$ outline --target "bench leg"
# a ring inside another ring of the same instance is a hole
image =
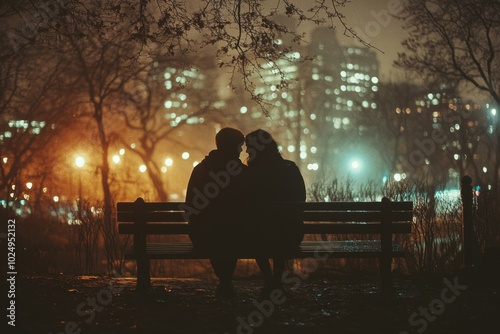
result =
[[[138,259],[137,262],[137,281],[136,290],[142,292],[146,292],[150,290],[151,290],[150,273],[150,260],[148,259]]]

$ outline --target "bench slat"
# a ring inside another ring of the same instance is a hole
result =
[[[148,222],[186,222],[186,218],[184,212],[149,212],[145,214],[145,220]],[[137,215],[133,212],[117,212],[117,218],[118,222],[133,222]]]
[[[364,223],[353,223],[349,224],[339,223],[306,223],[304,226],[304,234],[377,234],[381,233],[381,225],[378,223],[362,224]],[[146,234],[170,234],[174,235],[179,234],[188,234],[189,230],[189,225],[186,223],[167,223],[159,224],[149,223],[145,225]],[[393,233],[411,233],[411,223],[393,223],[391,226]],[[134,234],[136,227],[131,223],[119,223],[119,234]]]
[[[381,253],[380,241],[376,240],[346,240],[344,241],[304,241],[301,245],[299,250],[291,254],[289,258],[306,258],[310,257],[318,259],[335,258],[354,258],[379,257]],[[192,244],[188,242],[176,242],[174,243],[148,243],[146,250],[146,254],[149,259],[206,259],[210,258],[209,252],[204,252],[194,249]],[[233,254],[238,258],[243,259],[254,259],[259,254],[248,251],[241,251]],[[405,253],[404,248],[394,243],[392,257],[402,257]],[[131,247],[125,253],[125,259],[137,259]]]
[[[294,207],[301,206],[307,211],[323,210],[336,211],[378,211],[381,207],[381,202],[309,202],[285,203],[277,202],[273,204],[280,207],[285,210],[286,206],[293,205]],[[188,205],[190,205],[183,202],[148,202],[144,203],[146,211],[182,211]],[[413,202],[391,202],[390,205],[393,211],[412,211],[413,207]],[[135,207],[134,202],[117,202],[117,212],[133,212]],[[196,208],[196,206],[192,205],[191,207]]]
[[[343,212],[318,212],[308,211],[303,213],[303,217],[304,221],[319,221],[342,222],[380,222],[382,218],[382,213],[380,212],[361,211]],[[391,212],[392,221],[407,221],[412,220],[413,214],[412,212]]]
[[[359,211],[345,212],[321,212],[307,211],[302,214],[303,220],[306,221],[318,221],[341,222],[349,222],[353,221],[358,222],[379,222],[382,218],[382,213],[380,212]],[[146,218],[145,220],[149,222],[186,222],[186,215],[182,212],[163,212],[149,212],[145,214]],[[408,221],[412,220],[413,214],[412,212],[392,212],[392,221]],[[120,222],[133,222],[135,219],[135,213],[131,212],[117,212],[117,220]]]

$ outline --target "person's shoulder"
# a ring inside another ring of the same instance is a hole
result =
[[[296,163],[290,160],[288,160],[284,159],[283,169],[287,175],[301,175],[300,169],[299,168]]]
[[[206,157],[203,159],[193,167],[193,170],[199,170],[205,168],[209,162],[207,159],[207,157]]]
[[[296,163],[290,160],[284,159],[283,160],[284,165],[289,166],[293,166],[291,167],[295,166],[295,167],[298,165],[294,164]]]
[[[297,164],[294,162],[293,161],[284,159],[283,162],[284,167],[288,169],[299,170]]]
[[[211,158],[208,155],[203,159],[195,166],[194,166],[192,170],[192,174],[198,174],[196,175],[204,174],[213,169],[213,166],[214,164]]]

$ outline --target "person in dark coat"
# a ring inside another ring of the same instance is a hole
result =
[[[253,213],[252,218],[255,241],[254,245],[268,253],[273,253],[273,271],[267,257],[257,258],[257,262],[266,282],[265,289],[282,288],[281,284],[286,258],[283,254],[297,249],[303,238],[303,222],[300,210],[280,207],[278,202],[288,201],[295,202],[304,202],[306,198],[305,182],[297,166],[294,162],[282,158],[277,143],[268,132],[260,129],[248,134],[245,139],[248,156],[249,186]]]
[[[195,248],[201,248],[212,253],[210,260],[215,273],[219,279],[219,286],[217,291],[223,294],[229,294],[233,293],[232,277],[238,260],[232,255],[234,249],[238,247],[244,225],[242,217],[244,210],[244,206],[248,205],[248,200],[245,180],[247,171],[245,166],[239,158],[244,140],[243,134],[238,130],[231,128],[223,128],[216,135],[216,149],[211,151],[193,170],[187,187],[186,202],[190,205],[186,212],[190,229],[189,236]]]

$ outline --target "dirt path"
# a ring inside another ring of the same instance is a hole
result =
[[[312,277],[305,280],[298,277],[290,286],[289,294],[277,296],[273,301],[259,298],[261,283],[259,279],[235,280],[237,294],[235,300],[219,300],[215,294],[216,281],[207,279],[154,279],[155,292],[146,297],[139,297],[134,291],[134,281],[130,279],[105,277],[49,276],[18,276],[16,327],[15,333],[179,333],[251,334],[256,333],[366,333],[374,334],[437,333],[498,333],[500,328],[500,288],[482,284],[478,287],[462,284],[451,277],[446,280],[433,278],[396,277],[394,293],[386,295],[380,291],[377,278],[372,276],[335,274]]]

